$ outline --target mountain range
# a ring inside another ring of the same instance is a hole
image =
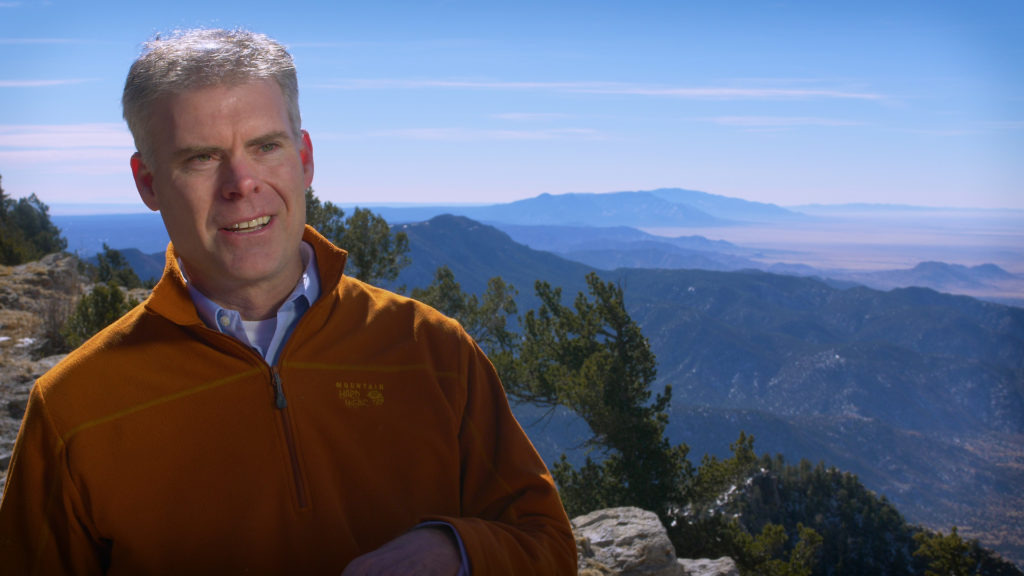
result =
[[[393,224],[422,222],[443,213],[465,216],[500,229],[517,242],[597,269],[636,268],[697,269],[726,271],[756,269],[778,273],[821,278],[835,286],[863,285],[879,289],[919,286],[1024,307],[1024,247],[1018,239],[1024,223],[1024,213],[875,205],[804,206],[791,209],[684,189],[667,189],[591,194],[543,195],[510,203],[481,206],[381,206],[369,207]],[[67,238],[69,250],[87,257],[100,251],[104,243],[127,252],[135,248],[139,253],[125,255],[141,268],[142,279],[160,275],[164,258],[148,256],[165,249],[168,239],[157,213],[136,214],[53,216]],[[856,243],[838,243],[836,232],[852,233]],[[866,253],[851,265],[849,253]],[[764,242],[778,236],[789,238],[781,242]],[[733,236],[745,239],[739,242],[721,239]],[[715,241],[692,230],[715,235]],[[896,237],[887,245],[887,234]],[[960,229],[978,233],[951,232]]]
[[[870,487],[893,501],[913,521],[945,529],[954,524],[1019,562],[1024,556],[1024,532],[1016,518],[1024,503],[1024,395],[1024,310],[916,287],[882,292],[861,286],[837,287],[818,279],[753,271],[658,270],[628,268],[601,272],[601,277],[623,285],[628,310],[649,340],[659,364],[658,388],[671,383],[674,393],[668,433],[673,442],[686,442],[696,454],[724,454],[742,429],[755,435],[759,451],[824,462],[856,474]],[[400,226],[410,237],[412,264],[397,281],[408,286],[425,286],[437,266],[449,266],[466,291],[481,293],[488,278],[499,275],[520,290],[520,313],[536,306],[532,285],[539,278],[561,287],[567,300],[584,288],[584,275],[593,268],[518,244],[499,230],[462,217],[442,216],[426,222]],[[527,407],[520,407],[522,420],[548,461],[578,445],[586,430],[566,412],[543,420]]]
[[[698,191],[674,188],[648,191],[626,191],[596,194],[592,193],[547,194],[508,203],[484,206],[442,205],[402,207],[376,206],[369,207],[392,223],[418,222],[446,213],[461,215],[486,223],[498,222],[515,225],[623,226],[632,227],[662,227],[721,226],[755,222],[797,221],[809,219],[805,215],[774,205],[721,196]]]

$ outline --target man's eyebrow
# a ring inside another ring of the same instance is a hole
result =
[[[251,139],[246,142],[246,147],[253,147],[262,145],[271,142],[286,140],[290,141],[291,137],[287,131],[274,131]]]
[[[215,146],[189,146],[180,148],[173,153],[173,158],[176,160],[181,160],[193,157],[199,155],[211,155],[220,151],[220,148]]]

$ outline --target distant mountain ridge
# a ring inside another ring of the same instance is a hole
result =
[[[545,225],[587,227],[679,227],[732,225],[739,222],[801,218],[805,217],[777,206],[676,188],[652,190],[602,193],[545,194],[513,202],[488,205],[366,206],[393,224],[420,222],[445,214],[464,216],[480,222],[527,226]],[[55,215],[52,220],[70,239],[68,250],[87,256],[100,252],[103,241],[115,248],[137,248],[147,254],[166,248],[167,238],[158,213]],[[135,243],[130,245],[121,245],[126,239]]]
[[[548,252],[535,250],[515,242],[504,232],[462,216],[442,215],[427,221],[395,226],[408,234],[411,248],[411,265],[403,270],[394,286],[406,285],[410,287],[425,286],[431,283],[440,262],[449,267],[465,291],[478,294],[485,292],[489,278],[499,276],[517,287],[523,300],[533,306],[533,286],[537,279],[554,277],[559,278],[569,277],[576,278],[571,286],[583,287],[583,277],[594,268],[568,260]]]
[[[517,242],[541,250],[554,252],[568,259],[586,264],[595,268],[607,270],[623,267],[664,268],[691,268],[717,270],[730,270],[760,267],[759,263],[746,257],[753,252],[722,240],[714,241],[701,236],[681,236],[673,238],[652,235],[630,227],[535,226],[502,224],[494,224]]]
[[[385,217],[390,223],[403,223],[425,220],[441,214],[451,214],[465,216],[481,222],[523,225],[544,225],[658,227],[664,228],[704,226],[723,226],[746,222],[774,222],[806,219],[810,217],[773,205],[682,189],[666,188],[649,191],[632,191],[597,193],[542,194],[538,196],[508,203],[483,206],[446,205],[411,207],[365,206]]]
[[[893,287],[926,286],[941,290],[945,286],[955,287],[959,286],[980,285],[986,282],[997,282],[1019,280],[1020,276],[1011,273],[993,264],[969,266],[930,261],[918,263],[913,269],[881,272],[867,272],[859,274],[844,274],[847,279],[862,279],[880,288]]]
[[[690,269],[725,271],[757,269],[778,273],[822,278],[834,286],[863,285],[883,290],[914,286],[927,287],[949,293],[972,294],[992,301],[1024,307],[1024,275],[1012,273],[992,263],[972,266],[939,262],[922,262],[910,269],[866,270],[820,269],[797,263],[765,263],[774,259],[792,259],[800,256],[782,253],[777,254],[695,235],[674,237],[656,236],[631,227],[619,226],[605,227],[495,223],[516,242],[541,251],[553,252],[565,258],[595,269],[639,268]],[[104,243],[123,251],[141,279],[158,278],[163,266],[163,252],[169,240],[157,213],[107,215],[59,216],[53,218],[69,241],[69,249],[87,258],[101,251]]]
[[[135,248],[123,248],[118,250],[122,255],[128,264],[144,284],[150,282],[155,283],[162,276],[166,262],[165,252],[157,252],[150,254],[146,254]],[[95,264],[97,260],[96,256],[88,258],[89,262]]]
[[[1013,274],[994,264],[985,264],[973,266],[930,261],[920,263],[909,269],[865,271],[833,270],[817,270],[810,267],[782,269],[776,266],[758,267],[766,270],[803,276],[827,277],[830,281],[858,284],[881,290],[918,287],[927,288],[952,294],[985,294],[986,300],[1024,308],[1024,275]]]
[[[782,274],[822,278],[834,286],[850,286],[858,284],[881,290],[911,287],[924,287],[955,294],[983,294],[987,300],[1024,307],[1024,275],[1011,273],[992,263],[973,266],[930,261],[920,263],[911,269],[863,270],[821,269],[802,264],[765,263],[766,252],[722,241],[713,241],[701,236],[682,236],[674,238],[649,234],[633,228],[621,227],[526,226],[496,223],[495,226],[509,234],[512,239],[535,249],[554,252],[565,258],[603,270],[626,268],[694,269],[721,271],[760,270]]]
[[[673,203],[690,206],[715,217],[725,220],[748,222],[785,221],[805,220],[809,219],[807,215],[770,203],[757,202],[692,190],[676,188],[661,188],[650,191],[649,193]]]
[[[658,236],[627,226],[618,226],[604,227],[557,225],[519,225],[498,223],[493,225],[506,233],[516,242],[542,250],[557,252],[568,252],[585,249],[608,249],[640,242],[658,242],[685,249],[738,254],[750,251],[725,241],[719,240],[715,241],[697,235],[673,237]]]

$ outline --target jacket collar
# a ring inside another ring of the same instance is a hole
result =
[[[164,317],[178,325],[203,325],[186,286],[173,245],[169,242],[165,255],[165,267],[162,277],[144,304],[147,310]],[[313,228],[306,225],[302,239],[313,246],[319,272],[321,297],[338,290],[347,257],[347,252],[335,246]]]

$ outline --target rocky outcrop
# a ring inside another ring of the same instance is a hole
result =
[[[712,560],[680,560],[662,524],[655,513],[632,507],[622,507],[600,510],[572,519],[572,525],[576,536],[580,576],[620,575],[625,576],[738,576],[736,565],[730,558]]]
[[[687,576],[739,576],[738,567],[733,559],[726,557],[715,559],[679,559],[678,562],[683,566],[684,572]]]
[[[16,266],[0,266],[0,490],[2,490],[12,449],[33,381],[60,360],[61,356],[43,356],[48,353],[42,345],[49,332],[59,328],[70,308],[73,296],[79,292],[78,258],[69,254],[50,254],[40,260]]]

